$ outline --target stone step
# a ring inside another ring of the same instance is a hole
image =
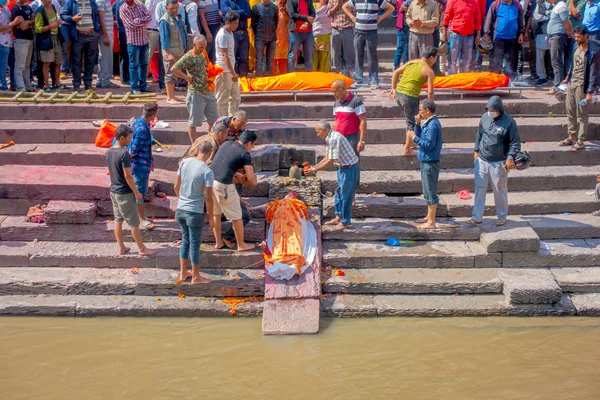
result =
[[[11,157],[13,152],[38,152],[37,158],[44,158],[43,154],[49,152],[43,144],[93,144],[98,130],[89,121],[69,122],[43,121],[39,122],[17,121],[5,121],[0,128],[0,142],[14,140],[18,145],[1,150],[1,153]],[[317,120],[258,120],[252,115],[247,128],[258,131],[258,144],[291,144],[295,145],[308,144],[323,144],[323,140],[317,137],[314,128]],[[567,123],[566,118],[560,117],[553,118],[543,117],[515,117],[522,142],[558,142],[566,137]],[[403,144],[405,139],[405,127],[404,120],[396,115],[387,119],[378,119],[368,113],[368,144]],[[459,115],[455,117],[440,117],[445,143],[470,143],[474,140],[480,117],[470,118]],[[162,144],[188,146],[187,121],[170,120],[168,129],[152,129],[153,136]],[[600,117],[590,117],[587,138],[593,140],[600,140]],[[331,114],[323,117],[331,120]],[[397,114],[402,112],[397,108]],[[118,124],[126,121],[114,122]],[[538,129],[541,125],[545,129]]]
[[[41,241],[94,242],[114,242],[114,222],[107,220],[98,220],[92,225],[50,225],[25,222],[22,216],[0,217],[0,239],[4,241],[30,241],[37,240]],[[142,235],[144,240],[150,242],[173,242],[181,239],[181,233],[179,225],[174,219],[156,219],[152,222],[156,225],[156,229],[151,231],[143,230]],[[247,242],[262,242],[265,237],[264,231],[265,227],[264,220],[254,220],[245,227],[245,237]],[[214,242],[214,236],[212,231],[206,223],[203,232],[203,242]],[[125,240],[132,241],[130,230],[125,222],[124,227]],[[223,229],[227,229],[231,223],[223,223]]]
[[[421,268],[417,269],[347,269],[343,270],[345,276],[336,276],[333,272],[324,278],[323,293],[372,294],[479,294],[502,293],[502,281],[498,278],[496,270],[492,268],[482,269],[475,268],[463,269],[440,269]]]
[[[384,241],[391,237],[401,240],[447,240],[478,241],[481,233],[480,226],[471,226],[466,224],[467,218],[441,218],[437,221],[438,229],[418,229],[418,224],[415,219],[385,218],[368,218],[353,220],[351,225],[342,231],[329,231],[325,230],[323,233],[323,239],[333,241]],[[486,222],[486,224],[492,224],[492,222]]]
[[[51,200],[44,210],[44,217],[45,223],[49,225],[62,224],[93,224],[97,215],[97,207],[96,202],[82,201]]]
[[[590,193],[595,186],[598,169],[593,165],[586,166],[570,165],[568,166],[557,166],[531,167],[521,171],[511,171],[508,183],[510,191],[526,191],[556,189],[587,189]],[[361,171],[361,179],[358,193],[401,194],[409,194],[422,193],[422,184],[420,171],[407,170],[401,171]],[[462,190],[474,191],[474,181],[473,168],[466,168],[462,169],[441,169],[438,184],[438,193],[456,193]],[[322,180],[323,191],[335,192],[337,185],[337,176],[335,171],[323,171],[318,173]],[[419,163],[415,160],[413,165],[417,168]]]
[[[6,165],[13,164],[39,166],[44,165],[63,166],[106,167],[107,163],[105,155],[107,149],[97,147],[92,143],[52,144],[22,144],[9,147],[10,151],[0,161],[0,165]],[[285,163],[281,156],[289,155],[290,151],[282,152],[284,146],[274,145],[261,145],[251,152],[254,166],[256,172],[269,171],[277,171],[281,168],[290,167],[289,163]],[[156,169],[172,171],[177,171],[180,161],[189,149],[189,145],[174,145],[169,148],[164,148],[158,153],[154,147],[153,156],[153,164]],[[314,164],[316,160],[315,151],[310,149],[305,149],[300,152],[296,152],[300,158],[294,161],[300,164],[305,161]]]
[[[65,166],[35,166],[14,164],[12,165],[0,165],[0,175],[2,179],[0,183],[0,198],[7,199],[65,200],[110,200],[110,182],[107,167],[80,167],[76,168]],[[176,171],[169,171],[157,169],[150,174],[150,180],[156,182],[156,190],[164,192],[170,196],[174,195],[173,187],[176,177]],[[258,184],[255,188],[244,187],[240,195],[251,197],[267,197],[269,192],[269,186],[267,179],[277,173],[273,172],[257,172]]]
[[[140,256],[134,242],[125,243],[132,249],[129,253],[120,256],[118,247],[115,242],[99,242],[79,241],[75,242],[39,241],[34,242],[14,241],[0,241],[0,267],[19,267],[50,268],[54,267],[69,268],[131,268],[135,267],[147,269],[155,268],[179,270],[179,248],[171,243],[159,242],[144,242],[148,248],[160,250],[155,256]],[[216,250],[213,244],[201,243],[200,264],[202,268],[208,266],[212,269],[224,270],[229,269],[261,269],[265,266],[261,248],[246,252],[240,252],[228,250]]]
[[[518,215],[573,213],[589,213],[599,208],[598,202],[593,199],[586,190],[557,190],[553,191],[520,192],[509,190],[509,210],[511,214]],[[369,217],[384,218],[421,218],[426,210],[425,200],[421,197],[386,197],[379,195],[357,195],[352,214],[355,218]],[[461,200],[454,194],[441,194],[437,211],[437,215],[441,217],[471,217],[473,204],[473,198],[466,200]],[[333,198],[324,198],[323,213],[324,217],[333,217],[335,212]],[[491,216],[495,215],[493,195],[489,194],[486,197],[485,216]]]
[[[171,196],[166,196],[162,198],[155,197],[149,202],[144,202],[145,210],[145,214],[151,218],[174,218],[178,202],[178,198]],[[0,199],[0,212],[4,215],[19,215],[23,216],[27,214],[29,208],[39,204],[44,204],[49,202],[47,200],[25,199]],[[250,204],[250,213],[253,218],[264,218],[264,210],[260,208],[254,208],[265,204],[270,200],[266,197],[245,197],[244,200]],[[95,202],[97,209],[97,215],[100,217],[113,217],[113,212],[111,200],[98,200]]]
[[[561,239],[557,240],[544,240],[540,242],[540,248],[538,252],[502,252],[502,266],[506,268],[536,267],[540,268],[545,267],[595,267],[600,266],[600,239]]]
[[[347,241],[349,242],[326,241],[323,245],[323,264],[338,268],[384,269],[423,268],[474,268],[501,267],[502,253],[487,253],[482,245],[476,242],[454,241],[430,241],[424,242],[408,241],[397,247],[388,246],[385,241],[369,242]]]
[[[139,116],[141,111],[141,105],[135,104],[114,106],[101,104],[88,105],[84,104],[63,104],[59,107],[49,104],[11,104],[4,104],[0,111],[0,120],[5,121],[26,120],[45,121],[73,121],[73,115],[77,115],[80,121],[103,119],[109,116],[113,120],[117,121]],[[333,97],[328,100],[315,101],[305,100],[293,102],[289,98],[274,103],[273,99],[255,101],[251,99],[245,99],[241,106],[253,120],[301,120],[319,118],[331,119],[332,115]],[[524,91],[521,97],[517,94],[499,93],[504,99],[505,110],[512,115],[536,115],[540,117],[565,114],[565,106],[541,89]],[[436,97],[437,113],[441,116],[480,117],[490,93],[467,93],[462,100],[459,95],[446,95]],[[399,118],[398,125],[403,126],[403,113],[395,102],[387,99],[388,91],[383,89],[364,94],[366,108],[370,119],[385,118]],[[166,121],[185,121],[189,118],[186,108],[179,105],[161,104],[159,114]],[[13,140],[19,144],[18,133],[11,129],[4,130],[2,139]],[[590,105],[589,113],[594,116],[600,112],[600,104]]]
[[[539,167],[545,166],[582,165],[597,165],[600,161],[600,146],[594,142],[586,142],[586,150],[579,152],[570,151],[570,147],[559,147],[556,143],[546,142],[525,143],[522,148],[528,151],[532,160],[532,165]],[[404,149],[404,145],[379,144],[381,145],[368,145],[361,154],[361,169],[363,173],[367,171],[408,170],[417,170],[421,167],[416,157],[402,157],[401,155]],[[468,169],[473,167],[473,143],[449,143],[443,145],[440,163],[442,169]],[[325,157],[325,146],[316,147],[318,162]],[[330,168],[335,171],[335,166]]]
[[[577,294],[571,295],[572,304],[573,303],[577,310],[578,315],[585,316],[600,316],[600,293],[588,293],[584,294]]]
[[[24,268],[0,268],[0,295],[50,294],[55,295],[116,295],[159,296],[231,297],[260,296],[264,294],[264,270],[203,270],[203,275],[213,281],[208,284],[201,284],[195,285],[188,282],[176,283],[179,275],[179,271],[151,268],[141,268],[134,274],[131,269],[115,268],[111,269],[89,268],[43,268],[28,267]]]
[[[70,296],[58,295],[17,295],[13,296],[0,296],[0,315],[73,316],[148,316],[157,317],[161,316],[170,317],[229,317],[234,315],[242,317],[259,317],[262,313],[263,304],[260,297],[240,298],[240,303],[233,309],[228,299],[201,297],[187,297],[169,296],[159,297],[155,296],[115,295],[104,296],[100,295],[92,296],[86,296],[74,295]]]
[[[510,304],[557,304],[562,299],[562,291],[551,272],[544,267],[539,269],[502,269],[498,271],[498,276],[503,284],[503,292]]]
[[[546,215],[510,215],[507,225],[497,228],[495,219],[485,219],[481,225],[472,226],[465,223],[469,218],[437,218],[437,229],[417,229],[418,223],[413,219],[387,218],[373,218],[355,219],[349,227],[342,231],[323,231],[323,239],[333,241],[385,241],[391,237],[401,240],[446,240],[479,241],[493,252],[500,251],[537,251],[540,240],[600,238],[600,219],[587,214],[548,214]]]
[[[563,292],[580,293],[600,292],[600,268],[551,268],[550,271]]]
[[[547,304],[531,305],[513,305],[508,303],[504,295],[383,295],[375,295],[335,294],[329,296],[325,296],[321,303],[321,315],[327,317],[354,317],[415,316],[424,317],[497,316],[520,316],[575,315],[579,311],[568,296],[563,296],[560,302],[554,305]]]

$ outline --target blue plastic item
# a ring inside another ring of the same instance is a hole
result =
[[[393,237],[391,237],[386,240],[386,244],[389,246],[398,247],[396,246],[401,246],[401,242],[397,239]]]

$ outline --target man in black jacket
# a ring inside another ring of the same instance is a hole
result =
[[[498,218],[497,225],[501,226],[506,224],[508,209],[508,188],[507,184],[508,170],[515,168],[514,160],[521,147],[517,124],[513,118],[505,113],[502,101],[499,96],[492,96],[486,106],[486,112],[481,118],[474,147],[474,153],[475,163],[474,167],[475,185],[475,195],[472,216],[468,223],[472,225],[481,224],[483,216],[488,182],[491,180],[496,210]]]
[[[592,99],[592,94],[595,90],[595,84],[599,66],[597,53],[589,49],[588,32],[586,26],[580,25],[574,29],[574,38],[578,46],[573,53],[571,66],[568,74],[563,83],[568,83],[566,98],[566,109],[568,117],[568,133],[569,137],[558,144],[561,146],[572,146],[571,150],[578,151],[585,148],[584,142],[588,123],[588,109]],[[578,104],[585,99],[586,105]]]
[[[252,19],[251,27],[255,37],[256,59],[256,77],[263,76],[263,59],[266,49],[266,64],[265,75],[270,75],[273,69],[273,62],[276,46],[276,31],[279,19],[279,8],[268,0],[263,0],[252,8]]]

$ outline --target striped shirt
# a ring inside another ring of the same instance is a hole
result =
[[[113,16],[112,7],[110,0],[97,0],[98,11],[104,13],[104,17],[102,21],[106,30],[106,31],[109,36],[113,36],[113,32],[114,20]]]
[[[119,13],[125,27],[127,43],[136,46],[143,46],[149,43],[147,29],[148,23],[152,21],[152,17],[144,5],[139,0],[135,0],[132,8],[124,2],[120,9]]]
[[[218,0],[199,0],[198,5],[198,10],[205,10],[205,18],[208,25],[220,25],[221,21],[219,13],[219,4]]]
[[[336,30],[340,30],[354,27],[354,24],[350,18],[346,15],[341,6],[348,0],[329,0],[327,7],[327,14],[332,18],[331,24]],[[332,15],[331,11],[332,9],[338,6],[339,4],[340,6]]]
[[[355,31],[360,32],[369,32],[377,30],[377,20],[380,10],[385,8],[387,1],[385,0],[349,0],[348,3],[356,9],[356,18]]]
[[[94,28],[92,17],[92,10],[90,0],[79,0],[77,1],[79,13],[82,17],[81,21],[77,25],[77,31],[82,32],[88,32]]]
[[[329,160],[333,160],[335,165],[340,167],[351,166],[358,163],[359,159],[346,137],[345,137],[338,132],[331,130],[325,139],[327,144],[326,151],[326,156]]]
[[[360,121],[359,116],[366,114],[366,110],[363,102],[361,98],[351,93],[348,96],[344,101],[336,101],[334,105],[333,113],[335,117],[337,131],[344,136],[348,136],[359,132],[360,126]]]

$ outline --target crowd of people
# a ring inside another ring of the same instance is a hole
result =
[[[427,47],[439,47],[441,57],[433,67],[435,74],[482,71],[484,55],[489,53],[489,70],[515,77],[523,74],[525,61],[529,63],[530,78],[537,86],[560,85],[567,76],[577,45],[574,35],[577,26],[584,26],[589,36],[590,50],[597,53],[600,42],[600,16],[598,0],[321,0],[314,2],[307,0],[261,0],[251,7],[247,0],[132,0],[0,0],[0,71],[10,70],[8,84],[4,73],[0,73],[0,85],[3,90],[34,90],[36,86],[48,91],[65,88],[61,82],[71,71],[73,90],[92,89],[93,72],[97,69],[96,88],[117,88],[111,78],[115,75],[135,93],[148,92],[147,78],[149,63],[158,51],[157,76],[160,91],[166,91],[169,103],[177,103],[174,93],[178,80],[171,70],[175,63],[194,47],[194,36],[203,35],[206,41],[207,61],[222,67],[226,72],[216,80],[216,91],[221,112],[227,107],[230,115],[239,105],[238,77],[246,77],[252,70],[258,76],[294,71],[301,55],[306,70],[333,71],[352,77],[356,82],[379,87],[378,25],[391,14],[396,19],[397,39],[394,70],[409,60],[421,58]],[[365,56],[367,60],[368,78],[364,78],[363,67]],[[254,51],[255,62],[249,58]]]

